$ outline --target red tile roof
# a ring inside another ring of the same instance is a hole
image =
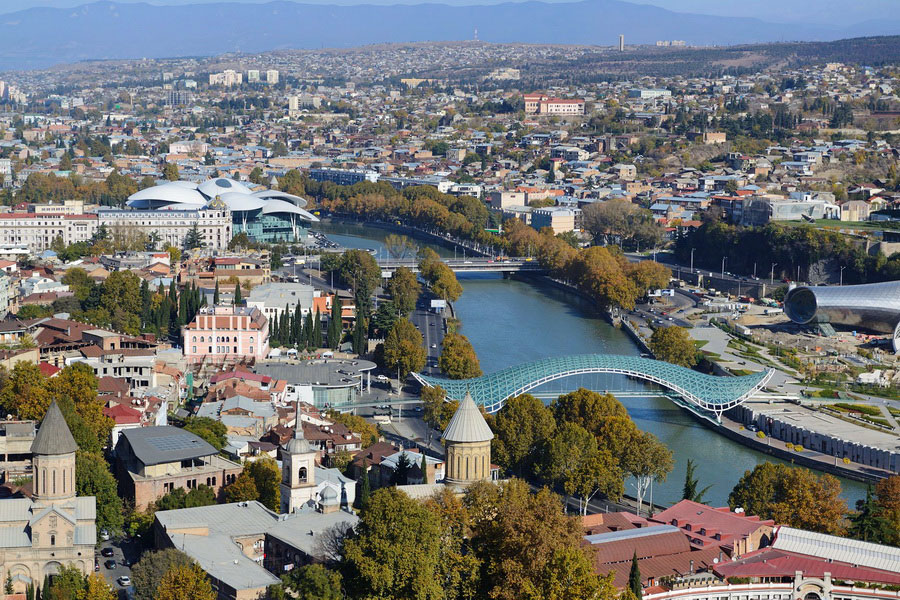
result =
[[[728,561],[714,566],[713,570],[722,577],[793,577],[797,571],[802,571],[805,577],[823,577],[826,571],[830,573],[833,579],[837,579],[894,584],[900,584],[900,574],[867,567],[855,566],[851,564],[794,553],[769,547],[747,554],[735,561]]]
[[[61,369],[55,366],[45,362],[39,362],[39,368],[42,374],[46,377],[52,377],[58,373]]]

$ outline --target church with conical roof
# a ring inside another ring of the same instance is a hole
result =
[[[92,573],[96,540],[96,497],[76,497],[75,454],[78,447],[66,423],[62,413],[54,400],[48,409],[31,446],[33,470],[32,497],[0,500],[0,578],[5,581],[9,577],[16,592],[24,592],[28,584],[32,583],[37,587],[41,586],[45,576],[54,576],[63,565],[75,566],[85,574]]]
[[[482,480],[491,479],[491,442],[494,436],[484,417],[468,391],[442,435],[446,451],[446,470],[445,483],[453,485],[466,485]]]

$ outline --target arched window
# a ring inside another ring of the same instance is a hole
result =
[[[467,455],[465,463],[465,478],[466,480],[470,479],[469,462],[469,458]]]
[[[56,484],[56,471],[54,468],[51,473],[52,481],[52,494],[56,494],[57,493]]]
[[[43,470],[42,468],[41,478],[41,482],[42,492],[40,493],[46,494],[47,492],[46,479],[47,481],[47,472],[45,467]]]
[[[55,546],[56,537],[55,534],[51,534],[50,537],[50,544],[51,546]]]
[[[298,478],[300,483],[306,483],[307,481],[307,468],[305,467],[300,467],[300,468],[298,472]]]
[[[201,336],[200,338],[200,342],[204,342],[205,340],[205,336]]]
[[[62,493],[65,494],[66,492],[66,471],[64,468],[62,471]]]

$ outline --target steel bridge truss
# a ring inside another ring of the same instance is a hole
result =
[[[769,381],[773,373],[771,369],[740,377],[706,375],[687,368],[656,360],[632,356],[597,354],[587,354],[548,358],[507,368],[488,375],[464,380],[453,380],[413,373],[414,378],[424,386],[444,388],[449,399],[461,400],[468,390],[476,402],[484,406],[485,410],[492,413],[501,409],[507,399],[523,394],[552,381],[583,374],[608,374],[621,375],[657,384],[670,391],[666,394],[647,393],[646,396],[663,395],[670,396],[674,393],[688,405],[714,415],[720,422],[722,413],[737,406],[761,390]]]

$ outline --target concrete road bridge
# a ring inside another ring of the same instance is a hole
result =
[[[546,271],[536,259],[523,257],[511,258],[472,257],[455,259],[451,258],[443,259],[444,263],[456,273],[480,273],[491,272],[500,273],[529,272],[542,273]],[[399,259],[390,258],[376,260],[382,271],[392,272],[399,267],[405,267],[415,272],[419,271],[418,259],[413,258],[407,259]]]
[[[615,378],[624,389],[598,389],[594,391],[621,396],[652,397],[664,396],[705,418],[713,418],[719,423],[723,413],[761,392],[774,373],[771,369],[739,377],[709,375],[669,363],[643,357],[603,354],[587,354],[547,358],[511,367],[477,378],[454,380],[413,373],[414,378],[425,386],[438,386],[444,389],[450,399],[461,400],[467,392],[491,414],[501,409],[507,399],[526,393],[553,381],[586,374],[604,374],[623,375],[627,378]],[[637,380],[657,385],[658,390],[626,389],[629,380]],[[554,397],[566,392],[553,393]]]

